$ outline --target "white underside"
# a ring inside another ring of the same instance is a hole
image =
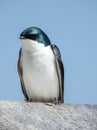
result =
[[[22,40],[22,50],[21,63],[23,70],[23,78],[26,89],[27,94],[29,98],[35,100],[35,99],[40,100],[53,100],[54,98],[58,99],[59,95],[59,86],[57,73],[55,64],[54,55],[50,47],[51,46],[44,47],[44,45],[40,43],[34,42],[30,40]]]

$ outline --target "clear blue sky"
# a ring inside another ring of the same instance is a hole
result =
[[[36,26],[44,30],[52,42],[56,44],[59,48],[61,52],[62,57],[65,69],[65,86],[64,84],[65,89],[64,94],[65,92],[65,103],[74,103],[97,104],[97,1],[95,0],[47,0],[49,1],[44,0],[38,1],[40,0],[15,0],[17,1],[9,0],[7,1],[3,0],[0,3],[0,100],[14,100],[23,101],[24,97],[22,92],[18,75],[17,70],[17,64],[19,48],[21,47],[21,44],[19,38],[20,33],[25,29],[32,26]]]

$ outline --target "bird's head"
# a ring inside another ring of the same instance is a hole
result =
[[[45,33],[40,29],[36,27],[32,27],[25,29],[20,35],[20,39],[25,40],[26,39],[35,41],[41,44],[44,44],[44,46],[47,46],[51,44],[51,43],[49,39]]]

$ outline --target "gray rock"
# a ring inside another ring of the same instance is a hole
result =
[[[50,106],[43,103],[30,103],[24,102],[6,101],[0,101],[0,130],[97,130],[97,105],[74,105],[68,104],[54,105]]]

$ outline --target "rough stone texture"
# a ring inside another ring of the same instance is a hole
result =
[[[45,103],[29,103],[23,102],[5,101],[0,101],[0,130],[97,130],[97,105],[77,105],[65,104],[49,106],[44,104]]]

